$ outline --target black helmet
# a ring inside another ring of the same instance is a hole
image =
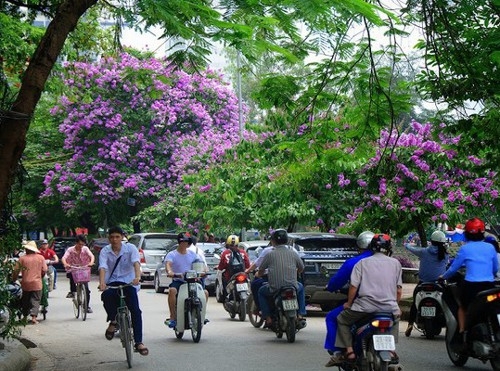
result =
[[[192,243],[192,239],[189,233],[182,232],[177,235],[177,241],[178,243],[183,242],[188,242],[190,244]]]
[[[276,242],[278,244],[286,244],[288,241],[288,235],[285,229],[276,229],[271,235],[271,240]]]
[[[386,253],[386,254],[391,251],[392,247],[391,240],[390,236],[386,234],[375,234],[372,239],[368,248],[374,252],[379,252]]]

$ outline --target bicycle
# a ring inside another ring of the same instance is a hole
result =
[[[125,349],[128,366],[128,368],[132,368],[132,357],[133,353],[132,349],[133,345],[133,331],[131,323],[131,317],[130,312],[126,304],[125,299],[125,295],[123,289],[130,286],[134,286],[131,284],[124,284],[126,285],[112,286],[107,286],[107,289],[115,289],[119,290],[119,296],[120,300],[119,305],[117,309],[116,320],[116,327],[119,331],[120,338],[122,345]]]
[[[84,322],[87,316],[88,308],[88,289],[86,285],[90,280],[90,276],[91,268],[87,266],[71,266],[71,273],[76,286],[76,294],[73,299],[73,307],[75,316],[78,320],[80,313]]]

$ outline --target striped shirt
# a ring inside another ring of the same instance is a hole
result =
[[[263,270],[268,269],[268,279],[270,291],[274,292],[278,291],[280,287],[293,285],[298,289],[297,280],[297,272],[304,270],[304,263],[297,253],[291,250],[285,245],[278,245],[265,256],[258,270]]]

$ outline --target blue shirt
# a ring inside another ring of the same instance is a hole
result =
[[[140,262],[140,256],[136,246],[127,242],[122,242],[122,246],[118,256],[114,253],[110,245],[105,246],[101,251],[99,257],[99,269],[105,269],[105,280],[106,284],[113,282],[131,283],[135,277],[135,273],[134,262]],[[116,262],[121,255],[122,257],[116,266],[112,276],[111,274]],[[139,289],[140,285],[136,285],[136,289]]]
[[[171,262],[171,267],[174,274],[183,274],[187,271],[192,270],[192,264],[196,262],[201,261],[200,260],[197,254],[191,250],[187,249],[185,254],[178,253],[178,250],[173,250],[168,253],[164,259],[164,263]],[[175,277],[173,280],[178,281],[183,281],[183,279]]]
[[[327,288],[328,291],[333,292],[339,290],[345,286],[349,282],[351,274],[353,270],[354,265],[363,259],[372,256],[373,252],[369,250],[365,250],[360,254],[354,257],[347,259],[342,265],[336,274],[331,277],[328,283]]]
[[[458,254],[449,268],[442,277],[447,279],[453,276],[461,267],[465,266],[466,270],[465,280],[471,282],[493,282],[499,266],[495,248],[492,244],[482,241],[469,241],[459,249]]]
[[[419,279],[424,282],[437,281],[439,277],[445,273],[447,265],[449,261],[449,255],[445,253],[443,261],[438,259],[438,247],[433,245],[426,248],[420,247],[416,247],[406,243],[405,248],[412,253],[420,258],[419,275]]]

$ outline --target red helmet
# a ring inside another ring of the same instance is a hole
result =
[[[485,224],[481,219],[477,218],[472,218],[467,221],[465,225],[465,232],[472,234],[477,234],[486,232],[485,231]]]

